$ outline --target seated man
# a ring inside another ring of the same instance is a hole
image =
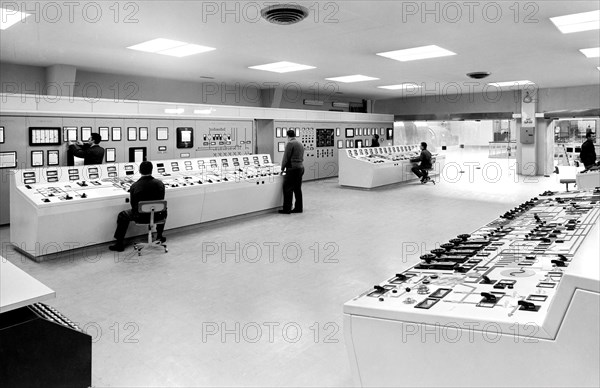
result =
[[[380,147],[379,139],[379,135],[374,133],[371,142],[371,147]]]
[[[132,209],[119,212],[117,220],[117,228],[114,235],[116,243],[109,247],[110,250],[120,252],[124,251],[124,240],[130,221],[136,221],[149,222],[149,215],[142,219],[142,215],[138,214],[138,205],[140,201],[163,200],[165,196],[165,187],[162,181],[155,179],[152,175],[153,165],[150,161],[145,161],[140,164],[139,169],[140,174],[142,175],[138,181],[131,185],[130,190],[130,201]],[[157,239],[164,243],[167,239],[162,236],[165,224],[157,224]],[[159,220],[167,217],[166,211],[154,214]]]
[[[414,165],[411,170],[415,175],[420,178],[422,183],[428,180],[427,170],[432,169],[432,157],[431,153],[427,149],[427,142],[421,142],[420,144],[421,152],[419,156],[414,158],[410,158],[410,162],[416,163],[420,162],[420,165]]]

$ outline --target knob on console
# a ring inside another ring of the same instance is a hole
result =
[[[449,239],[450,243],[451,243],[456,246],[457,245],[459,245],[463,240],[460,238]]]
[[[437,256],[433,254],[425,254],[420,256],[420,259],[425,261],[425,262],[429,263],[432,261],[430,260],[436,259]]]
[[[431,253],[435,254],[438,258],[439,257],[444,253],[446,252],[446,249],[441,248],[431,249]]]
[[[447,251],[448,251],[454,247],[454,244],[450,243],[445,243],[440,245],[442,249],[443,248]]]
[[[463,240],[464,241],[465,241],[472,235],[468,234],[461,234],[457,236],[459,238]]]

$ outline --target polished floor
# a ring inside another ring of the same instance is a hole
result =
[[[354,387],[344,343],[342,309],[344,302],[394,274],[416,263],[419,255],[456,236],[477,229],[509,209],[546,190],[565,190],[556,176],[526,178],[515,174],[514,160],[487,159],[487,151],[447,150],[448,166],[436,185],[422,185],[416,181],[370,190],[340,188],[336,178],[311,182],[304,184],[305,210],[303,214],[280,215],[274,211],[168,232],[169,253],[153,252],[138,258],[130,248],[122,254],[111,253],[105,245],[67,257],[39,263],[23,258],[8,245],[9,227],[0,228],[3,256],[56,291],[57,298],[47,302],[85,329],[93,338],[93,383],[94,387],[309,386]]]

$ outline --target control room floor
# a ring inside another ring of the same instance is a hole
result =
[[[58,297],[48,303],[85,329],[93,338],[93,383],[94,387],[299,386],[354,386],[344,343],[342,305],[348,300],[417,262],[418,256],[457,235],[475,230],[517,205],[547,190],[564,190],[556,175],[526,178],[515,174],[514,159],[487,159],[487,150],[457,150],[446,151],[448,168],[436,185],[422,185],[416,181],[369,190],[341,188],[335,178],[305,183],[303,187],[305,207],[304,214],[281,215],[273,211],[166,232],[170,252],[153,251],[136,256],[131,247],[119,255],[108,250],[108,244],[76,252],[72,256],[36,263],[23,257],[9,246],[9,227],[0,228],[3,256],[54,290]],[[477,161],[482,170],[464,163]]]

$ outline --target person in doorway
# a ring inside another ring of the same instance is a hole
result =
[[[594,139],[594,135],[590,130],[586,134],[586,141],[584,141],[581,147],[580,155],[580,159],[584,166],[586,170],[594,166],[596,161],[597,156],[595,150]]]
[[[139,170],[141,177],[130,188],[130,197],[131,209],[120,212],[117,218],[117,227],[114,236],[116,243],[109,247],[110,250],[120,252],[124,251],[124,240],[130,221],[141,221],[146,222],[146,219],[141,220],[141,216],[138,212],[138,205],[140,201],[163,200],[165,196],[165,187],[163,182],[157,179],[152,176],[153,164],[148,161],[143,161],[140,165]],[[165,224],[156,224],[157,232],[156,239],[164,243],[167,239],[162,236],[164,230]],[[163,212],[156,213],[156,217],[167,218],[166,210]]]
[[[424,183],[429,179],[427,171],[432,168],[432,157],[431,153],[427,149],[427,142],[421,142],[420,145],[421,152],[419,156],[414,158],[410,158],[410,162],[415,163],[420,163],[414,165],[411,170],[415,175],[420,178],[421,182]]]
[[[288,142],[286,145],[281,165],[281,173],[285,172],[283,187],[283,209],[278,212],[282,214],[299,213],[303,213],[303,200],[301,187],[302,183],[302,179],[304,172],[303,162],[304,156],[304,148],[301,142],[298,141],[295,136],[295,131],[292,129],[287,131]],[[294,196],[295,198],[295,205],[292,210],[292,202]]]
[[[102,139],[99,133],[92,133],[89,139],[84,143],[69,142],[69,151],[75,156],[84,159],[84,165],[102,164],[104,159],[105,149],[98,145]]]
[[[379,135],[374,133],[371,142],[371,147],[380,147],[379,139]]]

